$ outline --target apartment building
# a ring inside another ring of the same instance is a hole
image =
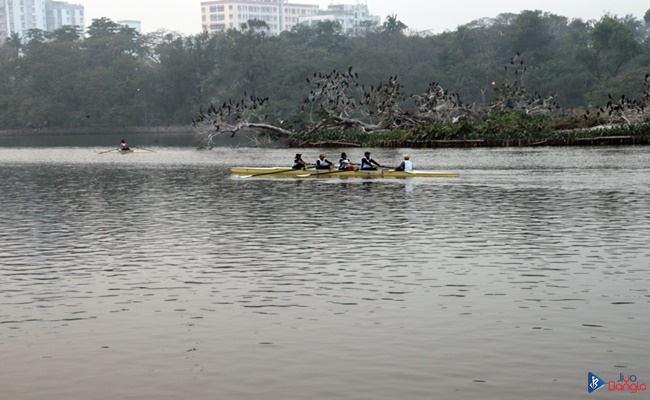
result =
[[[365,32],[368,29],[377,28],[380,24],[381,20],[379,16],[374,16],[370,14],[367,4],[358,3],[354,4],[332,4],[328,6],[327,10],[314,15],[301,17],[300,23],[310,26],[314,26],[323,21],[335,21],[341,24],[344,34],[353,35]]]
[[[3,37],[7,37],[13,32],[18,33],[22,38],[29,29],[37,29],[46,30],[46,19],[45,0],[0,0],[0,4],[2,4],[2,8],[0,8],[0,18],[4,23],[0,26],[5,29],[1,32]]]
[[[51,0],[0,0],[0,38],[4,38],[8,37],[13,33],[17,33],[20,37],[24,37],[29,29],[38,29],[50,32],[60,28],[65,25],[77,26],[83,29],[85,28],[84,13],[84,6]]]
[[[78,4],[74,4],[58,1],[46,1],[47,31],[53,31],[64,26],[76,26],[82,29],[86,28],[85,27],[84,7]]]
[[[319,5],[291,3],[286,0],[215,0],[201,2],[202,28],[212,33],[225,31],[232,28],[238,29],[249,20],[260,20],[265,22],[269,28],[270,34],[276,35],[285,30],[289,30],[294,26],[299,24],[301,18],[314,15],[319,12]]]

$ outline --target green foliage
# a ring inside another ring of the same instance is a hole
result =
[[[402,22],[397,19],[397,15],[389,15],[386,20],[382,26],[382,32],[389,34],[402,34],[408,27]]]
[[[585,66],[599,79],[606,78],[610,78],[618,74],[622,66],[640,53],[642,49],[639,43],[635,41],[634,34],[623,22],[613,17],[606,15],[592,27],[590,34],[590,42],[585,46],[579,46],[576,55],[579,61]]]
[[[263,21],[250,21],[243,30],[232,30],[216,35],[203,34],[186,36],[162,32],[142,36],[132,29],[104,18],[94,20],[83,36],[75,27],[64,27],[52,33],[34,30],[22,38],[13,33],[0,48],[0,129],[44,125],[58,127],[188,124],[200,108],[243,96],[270,97],[266,121],[295,131],[304,130],[308,121],[299,109],[310,88],[304,81],[315,73],[352,68],[360,75],[359,83],[368,87],[384,82],[390,76],[397,76],[404,96],[425,92],[430,82],[437,82],[459,95],[465,104],[487,105],[492,99],[494,87],[499,87],[509,77],[504,69],[515,51],[521,52],[527,63],[526,88],[527,92],[556,93],[562,107],[588,107],[586,100],[600,100],[609,92],[635,95],[635,82],[642,79],[650,59],[650,40],[640,44],[636,35],[643,24],[633,19],[620,19],[608,15],[596,22],[586,22],[535,11],[526,11],[471,22],[454,31],[437,34],[410,34],[396,16],[390,16],[379,29],[354,36],[344,35],[338,22],[322,22],[314,27],[298,26],[278,36],[270,36]],[[413,131],[376,135],[380,138],[403,134],[410,138],[455,139],[485,136],[490,137],[545,135],[556,126],[568,127],[569,120],[555,125],[542,117],[505,113],[474,121],[462,120],[457,124],[418,124]],[[340,139],[364,142],[375,140],[373,135],[346,132]],[[327,132],[322,138],[336,137],[342,133]]]
[[[524,139],[543,136],[551,131],[549,125],[549,117],[542,115],[529,115],[525,113],[516,111],[507,111],[505,112],[496,112],[491,114],[486,118],[475,125],[473,131],[467,138],[504,139],[510,138],[515,139]]]

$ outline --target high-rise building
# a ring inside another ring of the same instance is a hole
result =
[[[37,29],[50,32],[60,28],[65,25],[77,26],[83,29],[85,28],[84,13],[84,7],[80,5],[71,4],[59,1],[47,0],[0,0],[0,38],[5,38],[9,36],[13,33],[17,33],[20,37],[24,37],[29,29]]]
[[[14,32],[23,37],[28,30],[33,29],[37,29],[46,30],[46,21],[45,0],[0,0],[4,7],[0,10],[3,14],[1,16],[4,21],[4,30],[2,37],[6,37]]]
[[[276,35],[283,31],[288,30],[299,23],[300,18],[317,14],[319,10],[318,5],[289,3],[288,0],[213,0],[211,1],[201,1],[202,29],[212,33],[225,31],[232,28],[238,29],[250,20],[257,20],[264,21],[267,25],[270,33]]]
[[[333,4],[329,5],[326,11],[322,11],[315,15],[300,17],[300,23],[310,26],[314,26],[323,21],[334,21],[340,23],[344,33],[350,35],[360,34],[368,29],[376,28],[380,23],[380,17],[376,16],[370,15],[367,4],[357,3],[355,4]]]
[[[81,29],[85,29],[84,7],[78,4],[74,4],[58,1],[46,1],[47,23],[47,31],[53,31],[65,26],[76,26]]]

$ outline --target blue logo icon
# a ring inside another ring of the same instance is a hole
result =
[[[591,393],[599,389],[604,385],[604,381],[593,373],[589,372],[588,375],[588,392]]]

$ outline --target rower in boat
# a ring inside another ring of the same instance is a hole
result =
[[[325,158],[325,154],[321,153],[316,161],[315,168],[318,169],[330,169],[333,164],[328,160]]]
[[[341,170],[354,170],[354,167],[351,162],[347,156],[345,152],[343,152],[339,161],[339,164],[338,169]]]
[[[122,139],[119,144],[118,149],[120,151],[129,151],[130,149],[129,145],[128,144],[125,140],[126,139]]]
[[[412,171],[413,169],[413,164],[411,160],[410,162],[410,155],[406,154],[403,156],[404,160],[400,163],[400,165],[395,168],[395,171]]]
[[[378,163],[370,157],[371,153],[367,150],[364,154],[364,156],[361,161],[360,170],[374,170],[378,169],[375,167],[384,167]]]
[[[302,158],[302,154],[298,153],[295,155],[294,162],[292,168],[293,169],[304,169],[306,168],[308,164]]]

